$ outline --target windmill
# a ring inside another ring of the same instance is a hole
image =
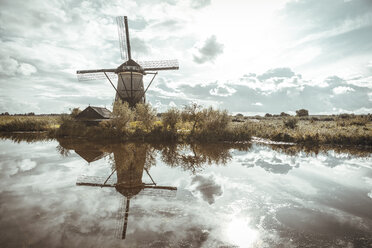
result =
[[[126,202],[122,204],[122,206],[119,213],[124,212],[124,221],[120,235],[121,240],[126,238],[126,232],[128,225],[128,221],[130,204],[130,200],[139,195],[150,195],[159,197],[171,197],[176,195],[171,193],[175,193],[177,189],[176,187],[168,186],[160,186],[156,184],[145,165],[146,163],[146,147],[140,145],[128,144],[120,147],[122,148],[114,150],[115,167],[109,176],[105,178],[104,177],[88,176],[80,176],[77,180],[76,185],[81,186],[112,187],[118,192],[126,198]],[[145,171],[151,180],[151,183],[142,183],[143,171]],[[111,177],[116,173],[117,177],[116,181]]]
[[[116,91],[115,101],[119,99],[128,103],[130,107],[134,107],[138,103],[146,103],[145,94],[152,83],[159,70],[175,70],[179,69],[178,62],[177,60],[142,61],[133,61],[131,54],[131,49],[129,36],[128,21],[126,16],[121,16],[116,18],[118,30],[120,51],[121,53],[121,57],[125,62],[116,68],[110,69],[81,70],[77,71],[78,80],[81,81],[103,79],[107,79]],[[145,74],[154,74],[146,89],[144,89],[143,78]],[[113,80],[117,80],[117,86],[113,85]]]

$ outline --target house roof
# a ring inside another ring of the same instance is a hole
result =
[[[100,115],[104,118],[111,118],[112,114],[111,111],[105,108],[99,107],[97,107],[89,106],[94,110]]]
[[[75,117],[78,119],[85,120],[96,120],[98,121],[104,119],[109,119],[113,116],[112,115],[111,111],[105,108],[99,107],[89,106],[81,112]]]

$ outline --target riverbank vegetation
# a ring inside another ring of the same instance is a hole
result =
[[[50,116],[44,115],[46,116],[25,115],[21,116],[1,115],[0,118],[0,132],[30,132],[47,131],[58,128],[60,123],[60,116],[52,115],[54,116]]]
[[[305,146],[334,145],[363,146],[372,146],[372,116],[347,114],[323,116],[309,116],[307,110],[299,110],[296,116],[290,116],[284,112],[279,115],[266,114],[266,117],[245,117],[240,114],[233,117],[229,115],[226,110],[219,110],[211,108],[204,108],[196,104],[187,105],[181,109],[172,108],[160,115],[148,104],[138,104],[133,110],[125,103],[115,102],[113,118],[101,122],[97,125],[89,125],[85,122],[75,120],[76,108],[71,113],[58,116],[0,116],[0,132],[46,131],[48,137],[61,137],[84,138],[89,140],[144,141],[202,142],[237,141],[249,141],[252,136],[278,141],[297,143]]]
[[[162,114],[161,117],[157,117],[156,112],[149,104],[137,104],[136,108],[132,109],[125,103],[116,102],[114,107],[113,118],[109,120],[103,121],[96,126],[88,126],[81,122],[77,121],[71,116],[63,116],[59,128],[55,130],[55,136],[60,137],[83,137],[92,140],[99,139],[112,139],[124,141],[128,140],[157,141],[198,142],[237,141],[249,141],[251,137],[249,129],[243,125],[241,126],[230,125],[230,117],[227,112],[210,108],[203,109],[200,105],[194,104],[185,107],[181,110],[173,108]]]
[[[372,115],[339,115],[337,116],[307,117],[279,117],[252,119],[245,120],[245,124],[249,127],[253,136],[268,139],[275,141],[291,142],[306,145],[338,145],[361,146],[372,146]]]

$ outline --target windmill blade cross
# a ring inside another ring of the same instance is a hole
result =
[[[150,71],[169,70],[178,70],[179,68],[179,64],[177,60],[155,60],[153,61],[139,61],[138,63],[144,70],[145,71]]]

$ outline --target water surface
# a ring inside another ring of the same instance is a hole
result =
[[[372,158],[369,152],[349,152],[333,150],[306,150],[295,147],[258,144],[170,145],[137,143],[115,144],[101,144],[85,142],[80,140],[39,141],[31,143],[2,139],[0,143],[0,247],[331,247],[370,247],[372,242]]]

